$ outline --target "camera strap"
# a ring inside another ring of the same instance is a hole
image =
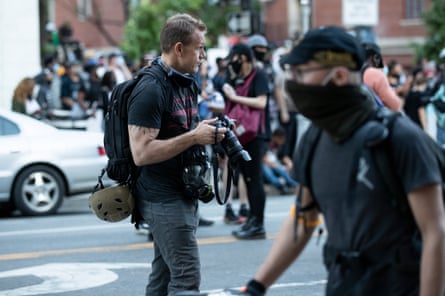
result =
[[[224,200],[222,200],[219,194],[218,183],[219,182],[218,177],[218,168],[219,166],[217,153],[213,152],[212,160],[214,183],[215,194],[217,202],[221,205],[225,205],[229,197],[231,188],[231,184],[233,181],[233,170],[230,166],[229,161],[227,165],[228,174],[227,178],[226,191],[224,196]]]
[[[225,205],[229,197],[231,188],[231,184],[233,181],[233,174],[234,176],[233,170],[230,165],[230,162],[227,162],[227,166],[228,174],[227,179],[226,190],[224,198],[224,200],[222,200],[219,193],[218,178],[218,170],[219,166],[217,150],[215,146],[217,145],[217,133],[218,127],[216,127],[215,130],[215,143],[213,148],[212,159],[213,174],[214,182],[214,189],[217,202],[221,205]]]

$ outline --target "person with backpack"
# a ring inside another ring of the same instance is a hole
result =
[[[369,42],[361,44],[365,50],[366,59],[362,67],[362,76],[364,84],[372,90],[377,96],[385,106],[393,110],[398,111],[402,108],[402,100],[391,87],[385,74],[382,70],[384,66],[383,62],[383,58],[381,54],[380,47],[376,43]]]
[[[201,173],[202,149],[206,145],[222,141],[227,131],[227,128],[216,128],[214,124],[217,118],[200,121],[197,110],[197,96],[199,92],[194,76],[205,57],[205,41],[206,25],[201,21],[187,14],[176,14],[168,19],[160,32],[161,56],[153,60],[147,75],[143,75],[133,90],[128,103],[128,126],[130,146],[133,159],[139,170],[138,175],[131,187],[136,206],[143,220],[148,223],[154,242],[154,256],[145,295],[155,296],[174,295],[181,291],[199,291],[200,283],[200,263],[196,233],[199,218],[198,209],[198,202],[201,197],[201,185],[205,190],[204,195],[209,191],[205,184],[195,184],[191,181],[201,181],[200,176],[193,175],[196,169]],[[196,161],[192,166],[188,166],[187,161]],[[198,187],[195,195],[194,186]]]
[[[264,225],[266,198],[262,170],[262,160],[265,153],[266,142],[270,140],[271,135],[269,105],[270,90],[268,84],[268,80],[266,72],[255,65],[254,53],[250,47],[246,44],[239,42],[232,47],[227,58],[229,75],[223,87],[224,95],[226,99],[225,109],[224,113],[229,117],[236,120],[237,126],[233,129],[236,131],[242,131],[237,135],[240,142],[251,156],[252,160],[247,162],[243,162],[238,166],[240,175],[243,179],[245,183],[247,191],[248,202],[250,209],[248,218],[240,227],[231,233],[235,238],[243,240],[258,239],[264,239],[266,236]],[[242,123],[243,118],[253,123],[249,128],[248,123]],[[252,136],[248,138],[244,136],[248,134]],[[252,133],[246,133],[248,129]],[[258,120],[254,121],[255,115]],[[241,112],[233,112],[237,110]]]
[[[280,61],[286,69],[286,89],[301,113],[312,121],[312,125],[306,133],[299,147],[298,159],[294,162],[297,180],[302,185],[297,190],[296,204],[292,208],[269,253],[253,278],[244,288],[245,295],[263,296],[267,290],[301,253],[315,230],[321,223],[321,213],[328,233],[323,250],[323,260],[327,270],[326,295],[423,295],[443,296],[445,291],[445,217],[442,190],[442,177],[438,159],[444,155],[434,153],[431,144],[435,142],[407,117],[391,111],[384,107],[377,107],[372,98],[361,91],[361,67],[364,61],[363,49],[356,39],[341,27],[329,26],[309,30],[299,44]],[[385,154],[390,161],[385,163],[386,171],[393,170],[392,182],[384,178],[385,174],[380,171],[376,155],[379,148],[384,148]],[[379,120],[380,116],[387,120],[392,119],[392,125]],[[311,129],[320,131],[314,134]]]

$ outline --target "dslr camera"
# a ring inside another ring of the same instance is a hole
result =
[[[219,120],[213,124],[218,128],[227,128],[227,133],[226,131],[225,137],[220,143],[225,153],[228,157],[230,163],[232,167],[235,167],[237,163],[241,160],[246,161],[250,161],[251,157],[247,151],[245,150],[232,130],[235,125],[235,120],[232,119],[225,115],[219,117]]]
[[[211,201],[215,195],[214,194],[212,186],[210,184],[210,161],[204,146],[196,145],[183,152],[182,157],[182,178],[185,196],[189,199],[198,199],[205,203],[207,203]]]

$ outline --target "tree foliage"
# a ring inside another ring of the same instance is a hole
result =
[[[226,33],[227,21],[227,17],[230,12],[236,11],[239,7],[228,4],[209,4],[209,0],[161,0],[155,4],[150,1],[143,2],[130,10],[130,16],[124,31],[124,40],[121,47],[126,54],[132,59],[139,59],[144,53],[152,51],[160,52],[159,35],[163,24],[167,18],[177,13],[188,13],[201,19],[205,22],[208,28],[207,39],[207,46],[215,46],[218,35]]]
[[[433,0],[431,9],[428,10],[423,13],[422,18],[424,22],[427,33],[427,38],[425,44],[421,48],[421,52],[422,56],[428,59],[434,60],[438,60],[438,54],[445,46],[445,0]]]

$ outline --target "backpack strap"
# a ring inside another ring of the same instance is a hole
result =
[[[402,182],[400,178],[395,170],[393,165],[394,161],[390,149],[389,139],[394,123],[402,114],[398,112],[390,111],[386,108],[377,113],[377,118],[388,130],[388,138],[377,145],[372,145],[372,154],[380,174],[385,182],[386,187],[394,198],[392,204],[400,208],[402,212],[411,214],[407,198],[407,192],[405,192]],[[445,151],[443,147],[439,145],[434,139],[428,136],[424,136],[421,140],[426,142],[429,151],[434,154],[439,164],[441,176],[442,176],[442,191],[443,197],[445,200],[445,183],[443,182],[445,174]]]
[[[366,143],[367,147],[371,149],[371,154],[376,164],[379,174],[381,175],[387,189],[393,198],[391,202],[393,206],[399,207],[403,212],[407,212],[409,210],[408,206],[406,193],[400,178],[397,174],[393,165],[394,162],[392,158],[390,147],[390,137],[394,123],[401,114],[402,113],[390,111],[389,109],[383,108],[382,110],[378,110],[376,114],[376,118],[384,127],[387,131],[387,134],[385,138],[378,142],[370,143]]]
[[[303,136],[301,143],[301,148],[293,160],[293,163],[298,164],[298,168],[297,169],[299,173],[300,183],[297,194],[297,197],[295,201],[295,209],[296,213],[294,223],[294,240],[296,241],[298,237],[297,236],[298,221],[302,212],[307,211],[317,206],[315,199],[308,205],[302,208],[302,191],[303,185],[301,184],[306,184],[307,188],[311,191],[312,196],[314,197],[313,193],[311,189],[310,166],[313,156],[315,148],[320,138],[322,131],[320,128],[311,123],[311,124]]]

